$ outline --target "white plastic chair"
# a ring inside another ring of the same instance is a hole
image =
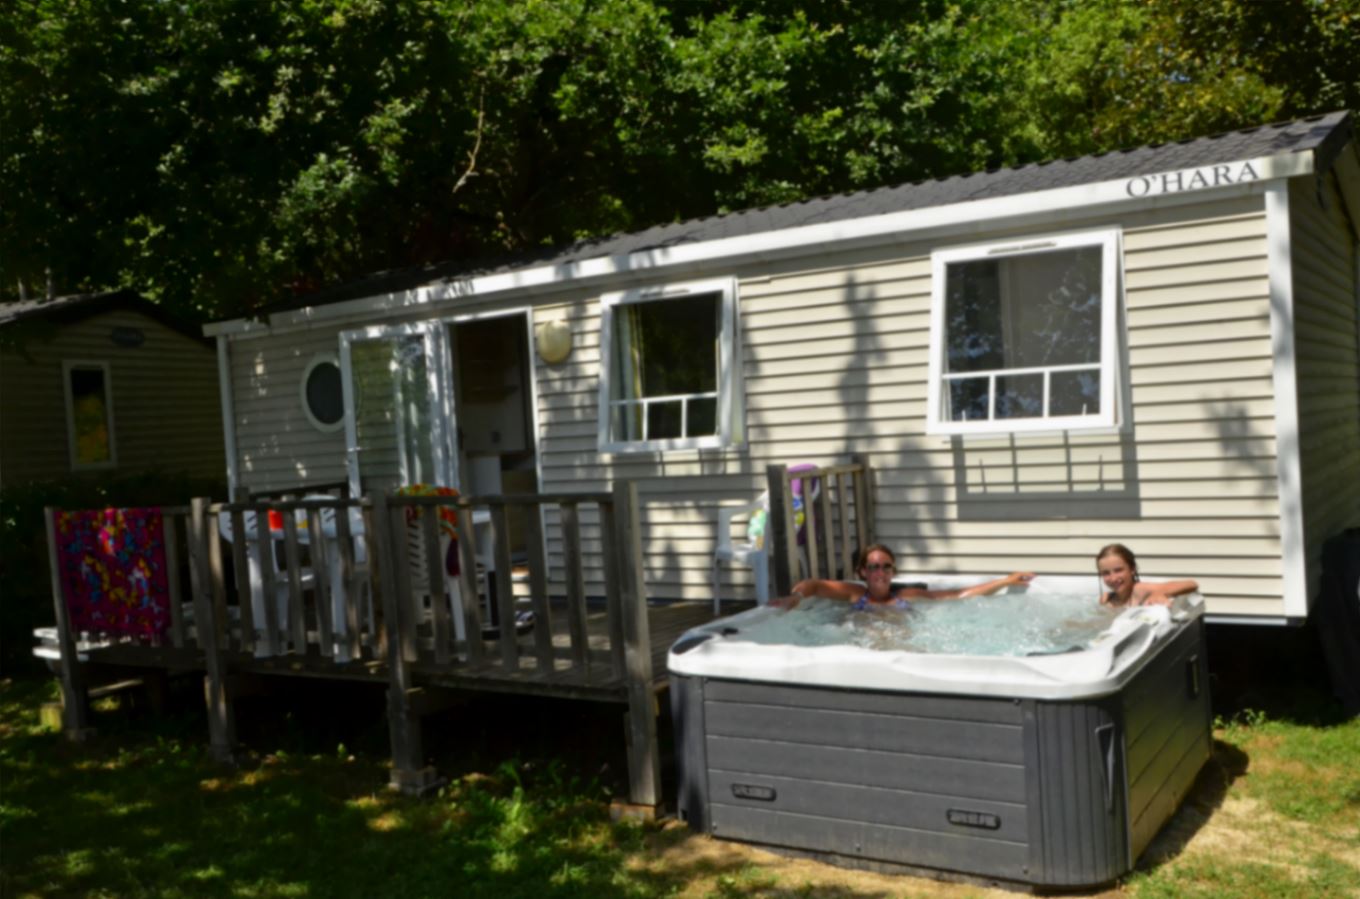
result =
[[[257,517],[254,511],[245,511],[242,516],[245,532],[248,573],[252,600],[251,604],[257,639],[265,637],[263,586],[263,565],[268,563],[274,575],[274,592],[280,630],[286,632],[288,628],[290,593],[289,573],[280,563],[275,546],[275,539],[266,542],[268,559],[261,559],[257,539]],[[220,512],[218,522],[220,536],[230,543],[235,543],[230,512]],[[300,586],[303,591],[314,589],[316,581],[315,574],[311,567],[303,566],[300,572]],[[262,644],[257,644],[256,656],[269,654]]]
[[[747,518],[759,511],[767,511],[767,497],[762,498],[746,506],[718,509],[717,538],[713,564],[714,614],[720,613],[721,594],[719,573],[721,563],[750,567],[753,571],[757,602],[761,605],[767,604],[770,598],[770,557],[763,541],[758,546],[749,539],[739,542],[732,541],[732,522],[738,518]]]
[[[331,594],[331,621],[336,640],[334,652],[338,661],[350,661],[347,643],[342,639],[347,633],[345,609],[351,584],[345,582],[336,521],[337,511],[335,507],[325,507],[320,510],[319,521],[325,546],[323,551]],[[370,634],[376,633],[376,625],[369,579],[369,570],[363,515],[358,509],[350,508],[348,512],[353,554],[352,584],[359,589],[357,613]],[[310,543],[311,537],[306,510],[299,510],[295,513],[300,541]],[[331,501],[336,498],[329,494],[308,494],[301,498],[307,501]]]

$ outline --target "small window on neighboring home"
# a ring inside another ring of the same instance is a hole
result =
[[[601,298],[602,319],[599,442],[602,451],[615,452],[704,448],[730,445],[742,441],[743,402],[737,356],[736,282],[732,278],[611,294]]]
[[[341,374],[337,357],[332,354],[320,354],[312,359],[304,371],[301,386],[301,398],[304,411],[311,424],[321,432],[335,432],[343,426],[344,410]]]
[[[944,434],[1005,433],[1111,427],[1117,424],[1119,367],[1115,334],[1119,289],[1119,243],[1116,231],[1099,231],[941,251],[934,253],[928,432]]]
[[[110,371],[107,362],[63,362],[63,373],[67,412],[69,454],[72,470],[108,468],[116,465]]]

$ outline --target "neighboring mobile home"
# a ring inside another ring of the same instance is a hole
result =
[[[717,508],[751,501],[772,463],[834,462],[865,453],[876,475],[877,538],[901,551],[911,573],[996,572],[1027,568],[1054,575],[1093,574],[1095,550],[1116,539],[1134,547],[1147,576],[1197,578],[1214,619],[1281,622],[1307,616],[1323,539],[1360,521],[1360,251],[1360,161],[1350,114],[1337,113],[1194,140],[918,183],[697,220],[588,242],[494,267],[440,267],[374,276],[258,316],[208,326],[218,343],[228,474],[234,488],[269,494],[346,481],[355,493],[418,481],[459,485],[467,493],[606,490],[615,478],[637,479],[643,496],[647,596],[708,601]],[[549,553],[559,550],[557,522],[547,521]],[[740,571],[732,590],[750,589]]]
[[[132,290],[0,304],[0,485],[77,475],[154,470],[220,478],[223,462],[217,369],[211,341],[205,341],[196,328],[176,320]]]

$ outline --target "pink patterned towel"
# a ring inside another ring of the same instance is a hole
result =
[[[162,511],[158,508],[103,509],[56,513],[56,541],[61,590],[69,611],[72,630],[157,638],[167,631],[170,621],[168,580]]]

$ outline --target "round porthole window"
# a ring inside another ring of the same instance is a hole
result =
[[[310,423],[321,432],[332,432],[339,430],[343,425],[344,411],[341,375],[337,359],[333,354],[319,354],[309,363],[304,372],[301,385],[301,396],[303,408]]]

